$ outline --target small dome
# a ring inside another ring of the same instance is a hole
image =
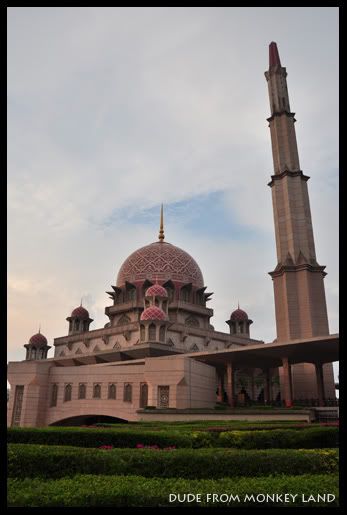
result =
[[[158,307],[156,306],[151,306],[147,308],[146,308],[141,315],[140,319],[143,320],[166,320],[167,318],[165,312]]]
[[[237,309],[231,313],[230,318],[231,321],[243,321],[248,320],[248,316],[246,312],[239,308]]]
[[[167,290],[162,286],[158,284],[155,284],[151,286],[146,290],[145,295],[147,297],[157,296],[162,297],[166,297],[167,299],[168,295]]]
[[[31,337],[29,341],[29,345],[40,347],[38,346],[46,346],[48,342],[47,343],[47,338],[42,334],[39,332]]]
[[[72,310],[71,317],[78,318],[82,320],[90,319],[89,318],[89,313],[84,307],[80,306]]]

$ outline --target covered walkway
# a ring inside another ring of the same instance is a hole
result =
[[[217,369],[219,377],[219,392],[223,390],[223,378],[226,371],[227,382],[225,386],[229,405],[234,408],[235,402],[235,384],[234,377],[236,368],[261,368],[264,372],[265,377],[264,396],[266,401],[271,401],[271,369],[283,366],[283,383],[284,387],[283,396],[286,408],[293,405],[291,366],[298,363],[312,363],[315,367],[319,406],[324,406],[325,394],[322,368],[324,364],[339,360],[339,334],[334,334],[321,337],[316,337],[308,339],[293,340],[288,342],[279,342],[264,344],[258,344],[212,352],[197,352],[184,355],[213,366]]]

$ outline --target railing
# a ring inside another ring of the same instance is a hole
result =
[[[235,407],[269,407],[279,408],[286,407],[285,401],[283,400],[274,401],[254,400],[247,399],[241,402],[236,396],[233,403]],[[318,399],[312,398],[308,399],[293,399],[293,408],[298,407],[302,408],[307,407],[339,407],[339,399],[333,399],[329,398],[325,399],[323,404],[320,404]],[[227,396],[225,395],[224,399],[224,403],[227,404]]]

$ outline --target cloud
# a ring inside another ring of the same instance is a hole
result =
[[[226,331],[225,321],[238,300],[254,321],[251,328],[253,336],[270,342],[275,336],[272,282],[267,273],[277,264],[270,189],[268,185],[272,171],[270,135],[266,120],[269,115],[267,85],[264,77],[269,41],[277,39],[283,65],[287,67],[291,107],[297,114],[297,134],[302,170],[310,176],[309,189],[318,261],[327,266],[326,290],[331,332],[338,331],[338,149],[337,145],[338,109],[338,9],[332,8],[8,8],[8,165],[9,359],[23,359],[22,345],[36,330],[40,320],[49,340],[66,333],[66,318],[83,296],[97,328],[107,321],[103,311],[109,300],[104,292],[114,280],[124,259],[135,249],[156,239],[158,227],[157,213],[161,201],[165,203],[167,239],[191,253],[201,267],[209,290],[215,292],[210,305],[215,309],[214,326]]]

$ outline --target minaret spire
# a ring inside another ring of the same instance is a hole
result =
[[[281,66],[281,64],[278,50],[276,42],[271,42],[269,46],[269,68],[271,68],[275,66]]]
[[[294,119],[295,113],[291,113],[287,85],[287,75],[286,68],[281,66],[277,45],[274,41],[269,44],[269,69],[265,72],[265,76],[268,83],[269,96],[271,112],[271,117],[267,119],[270,128],[274,168],[275,174],[280,174],[286,171],[300,171],[300,165],[294,124],[296,120]]]
[[[163,214],[163,204],[161,204],[160,222],[160,226],[159,235],[158,237],[159,241],[163,242],[165,237],[164,235],[164,231]]]

